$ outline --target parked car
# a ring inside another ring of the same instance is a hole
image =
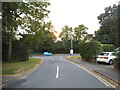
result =
[[[116,58],[115,53],[113,52],[105,52],[101,53],[101,54],[97,56],[97,61],[98,63],[103,62],[107,63],[111,65],[114,63],[114,58]]]
[[[49,56],[53,55],[53,53],[45,52],[44,51],[43,56]]]

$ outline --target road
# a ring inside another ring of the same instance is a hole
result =
[[[30,74],[25,77],[22,77],[22,78],[11,83],[5,87],[3,88],[112,88],[105,85],[105,84],[92,75],[81,68],[67,61],[60,59],[65,56],[70,56],[68,55],[54,55],[52,56],[34,56],[37,58],[42,58],[43,60],[43,64],[41,65],[35,70]]]

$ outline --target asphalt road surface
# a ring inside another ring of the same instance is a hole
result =
[[[68,55],[54,55],[52,56],[33,56],[37,58],[42,58],[43,60],[43,64],[41,65],[35,70],[30,74],[25,77],[22,77],[22,78],[11,83],[5,87],[3,88],[112,88],[105,85],[105,84],[92,75],[87,72],[81,68],[67,61],[62,60],[61,58],[65,56],[70,56]]]

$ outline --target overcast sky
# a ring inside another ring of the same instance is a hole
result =
[[[60,31],[61,31],[61,28],[65,25],[67,25],[73,27],[73,28],[81,24],[84,24],[87,28],[88,26],[88,33],[92,33],[93,34],[95,30],[98,30],[100,25],[99,25],[97,17],[98,16],[102,13],[104,12],[104,8],[111,5],[116,4],[117,4],[119,0],[50,0],[51,6],[50,5],[48,9],[52,12],[49,15],[49,17],[55,27],[55,30]]]

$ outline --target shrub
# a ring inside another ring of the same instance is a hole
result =
[[[114,51],[116,47],[112,44],[102,44],[103,51],[106,52],[110,52]]]
[[[29,48],[24,45],[19,41],[15,41],[13,42],[12,53],[12,57],[11,61],[25,61],[29,59],[30,52]]]
[[[73,41],[73,47],[74,53],[79,53],[79,48],[78,50],[79,46],[79,42],[77,41]]]
[[[95,58],[96,58],[98,54],[102,52],[101,43],[96,41],[90,41],[92,42],[82,43],[80,44],[79,48],[80,50],[79,51],[82,58],[83,59],[87,61],[94,62],[95,62]]]
[[[8,43],[5,43],[5,41],[1,41],[3,42],[2,45],[2,61],[4,62],[8,62],[21,61],[25,61],[29,59],[30,51],[29,47],[28,47],[24,44],[22,44],[24,43],[19,40],[13,40],[12,43],[12,53],[11,58],[12,59],[8,60]]]
[[[3,40],[2,42],[2,60],[3,62],[7,61],[8,57],[8,44],[6,44]]]
[[[114,61],[114,67],[118,69],[120,69],[120,47],[119,49],[115,51],[116,57]]]

